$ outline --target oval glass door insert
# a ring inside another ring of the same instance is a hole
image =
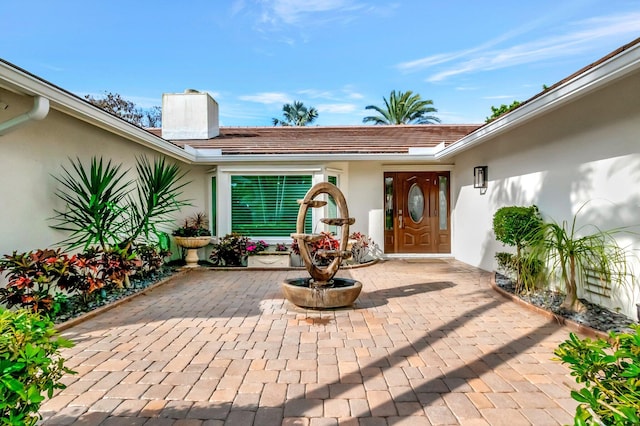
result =
[[[424,211],[424,195],[422,190],[418,184],[414,183],[411,187],[408,194],[408,200],[409,214],[414,223],[419,223],[422,219]]]

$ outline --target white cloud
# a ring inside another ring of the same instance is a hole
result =
[[[446,65],[436,72],[428,77],[426,81],[433,82],[442,81],[457,75],[505,68],[530,63],[536,63],[580,53],[592,49],[594,43],[605,41],[611,38],[618,38],[628,36],[631,41],[640,31],[640,12],[593,18],[565,25],[569,32],[549,36],[524,43],[498,48],[494,47],[512,38],[514,33],[510,33],[473,48],[458,52],[438,54],[419,59],[398,64],[397,68],[402,71],[409,72]]]
[[[264,9],[261,18],[262,22],[275,23],[279,21],[289,24],[295,24],[306,18],[308,15],[336,11],[345,11],[363,8],[349,0],[284,0],[266,1],[262,1]]]
[[[316,107],[319,113],[345,114],[349,114],[354,112],[358,107],[353,104],[320,104]]]
[[[292,103],[292,98],[288,95],[284,93],[276,92],[262,92],[257,94],[249,95],[245,95],[239,96],[240,100],[260,103],[265,104],[277,104]]]

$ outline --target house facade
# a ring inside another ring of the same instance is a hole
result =
[[[71,157],[87,161],[97,155],[132,168],[138,154],[169,156],[189,173],[184,195],[194,203],[182,217],[201,210],[208,213],[214,235],[221,236],[234,231],[271,241],[287,241],[298,210],[296,202],[314,182],[329,181],[340,187],[346,197],[351,215],[357,219],[352,229],[370,235],[386,256],[450,256],[486,270],[495,270],[494,254],[506,249],[496,242],[492,230],[492,217],[498,207],[537,204],[545,217],[558,221],[569,220],[582,208],[578,220],[606,229],[640,224],[640,44],[638,39],[535,96],[511,112],[486,125],[363,126],[288,128],[227,128],[217,126],[218,104],[206,94],[192,91],[163,97],[163,128],[143,130],[97,108],[82,99],[7,62],[0,62],[0,167],[2,211],[0,215],[0,250],[1,254],[51,246],[66,236],[48,226],[54,209],[64,209],[56,195],[56,179]],[[605,295],[585,294],[601,303],[635,318],[635,304],[640,302],[637,285]],[[319,218],[333,215],[334,204],[330,201],[324,209],[315,209],[308,222],[309,231],[331,230],[319,226]],[[474,170],[477,166],[487,173],[487,188],[474,188]],[[629,232],[619,242],[633,250],[640,249],[640,238]]]

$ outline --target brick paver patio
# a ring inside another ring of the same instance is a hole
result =
[[[354,308],[321,312],[296,308],[283,299],[278,286],[283,279],[307,275],[304,271],[193,270],[146,294],[65,331],[63,335],[77,344],[64,353],[77,375],[64,378],[68,387],[41,406],[46,425],[361,425],[551,425],[571,423],[575,404],[568,396],[573,382],[565,367],[551,360],[554,348],[568,336],[568,330],[497,295],[489,286],[489,274],[455,260],[396,260],[339,273],[362,281],[364,289]]]

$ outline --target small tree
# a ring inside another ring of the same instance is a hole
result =
[[[159,127],[161,123],[161,109],[158,105],[148,108],[141,108],[136,106],[134,102],[124,99],[119,93],[105,92],[102,97],[95,97],[89,94],[85,95],[85,99],[94,105],[123,119],[138,126],[145,127]]]
[[[514,100],[512,104],[508,105],[502,103],[499,107],[491,106],[492,115],[486,118],[485,122],[488,123],[496,119],[502,115],[514,109],[519,106],[521,102]]]
[[[515,270],[516,274],[516,288],[518,292],[522,284],[522,270],[524,266],[522,259],[523,251],[524,247],[532,242],[542,225],[542,220],[538,209],[536,205],[528,207],[512,206],[499,208],[494,215],[493,222],[493,227],[496,239],[504,244],[516,247],[516,254],[514,259],[512,255],[506,253],[499,253],[495,256],[505,265],[511,265],[511,269]]]
[[[553,222],[543,224],[533,238],[531,248],[524,262],[537,262],[541,261],[548,266],[550,275],[559,277],[565,288],[566,295],[561,307],[571,311],[582,311],[586,308],[577,297],[578,286],[585,282],[587,273],[591,272],[597,274],[602,281],[621,285],[626,282],[628,272],[627,255],[624,249],[620,247],[615,239],[615,235],[621,233],[622,229],[603,231],[593,225],[581,227],[576,227],[577,218],[584,204],[574,216],[570,226],[565,220],[560,224]],[[581,236],[586,229],[591,229],[593,233]]]
[[[140,125],[143,115],[136,107],[134,103],[125,99],[118,93],[105,92],[104,97],[95,97],[89,94],[85,95],[85,99],[94,105],[119,117],[131,123]]]

